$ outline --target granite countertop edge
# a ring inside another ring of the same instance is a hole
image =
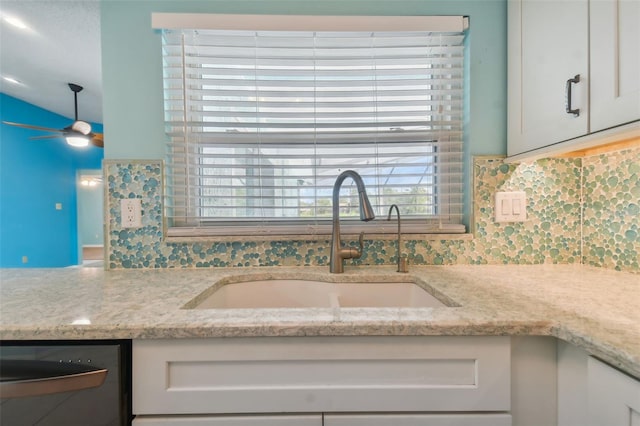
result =
[[[634,308],[640,300],[640,275],[578,265],[460,265],[443,267],[413,267],[409,274],[397,274],[390,266],[348,268],[344,275],[330,274],[322,267],[294,267],[222,268],[218,270],[167,270],[105,271],[87,268],[70,268],[58,270],[0,270],[0,340],[19,340],[185,339],[189,338],[307,336],[463,336],[467,335],[552,336],[571,343],[632,376],[640,379],[640,313]],[[298,309],[199,310],[182,308],[198,295],[220,285],[246,280],[295,279],[338,282],[414,282],[433,294],[460,306],[441,308],[344,308],[337,318],[334,310],[322,308]]]

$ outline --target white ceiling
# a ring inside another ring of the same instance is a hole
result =
[[[100,0],[71,1],[57,0],[0,0],[0,76],[13,78],[23,83],[18,85],[0,79],[0,92],[72,119],[74,115],[73,93],[68,86],[69,82],[85,87],[78,95],[78,119],[102,123],[102,91],[100,17]],[[18,18],[27,25],[28,29],[19,29],[6,22],[7,17]]]

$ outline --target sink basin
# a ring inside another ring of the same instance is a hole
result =
[[[184,307],[198,309],[286,308],[304,308],[325,307],[329,308],[354,307],[445,307],[446,305],[416,284],[407,282],[401,283],[329,283],[318,281],[311,281],[287,279],[277,280],[249,281],[224,285],[210,295],[203,296],[206,292],[196,298]]]

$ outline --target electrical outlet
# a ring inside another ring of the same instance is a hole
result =
[[[123,228],[138,228],[142,226],[141,218],[142,214],[141,209],[141,199],[137,198],[132,198],[130,199],[121,199],[121,224]]]

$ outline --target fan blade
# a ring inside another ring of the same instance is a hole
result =
[[[104,141],[103,134],[101,133],[94,133],[91,138],[90,143],[97,147],[103,148],[104,146]]]
[[[44,127],[31,125],[24,124],[12,122],[2,121],[2,123],[23,128],[38,130],[45,131],[60,133],[64,133],[64,131],[63,130]]]
[[[62,135],[46,135],[44,136],[39,136],[31,137],[28,139],[33,140],[47,139],[60,138],[64,136]]]

